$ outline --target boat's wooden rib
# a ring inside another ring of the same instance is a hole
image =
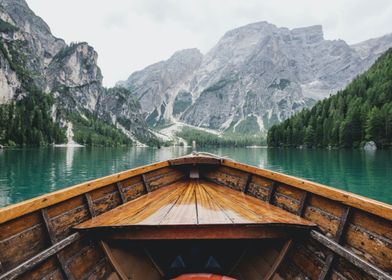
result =
[[[279,254],[271,268],[267,275],[264,278],[264,280],[272,280],[278,270],[278,269],[284,260],[292,245],[293,241],[292,239],[289,239],[285,244]]]
[[[118,173],[87,182],[76,185],[72,187],[37,197],[17,204],[8,206],[1,209],[0,223],[3,223],[21,216],[55,204],[74,197],[117,182],[138,175],[169,166],[169,162],[165,161]]]
[[[36,265],[46,260],[50,257],[58,253],[64,248],[77,241],[80,237],[79,233],[74,233],[63,240],[51,246],[45,250],[31,258],[20,264],[14,268],[1,275],[0,276],[0,280],[10,280],[15,279],[19,276],[32,268]]]
[[[101,239],[127,240],[170,239],[174,236],[178,239],[222,239],[241,240],[270,238],[293,239],[291,249],[286,251],[280,263],[271,275],[277,279],[392,279],[392,206],[343,191],[305,180],[239,163],[226,159],[195,155],[158,163],[108,176],[0,209],[0,279],[107,279],[121,279],[120,272],[116,270],[105,249],[100,246]],[[73,232],[73,227],[78,227],[101,220],[105,216],[113,220],[94,236],[90,236],[88,231],[78,234]],[[242,258],[238,274],[255,275],[256,271],[243,271],[253,266],[245,265]],[[159,274],[145,255],[144,262],[154,276],[159,278]],[[301,238],[312,225],[317,225],[317,230],[311,230],[310,238]],[[262,261],[265,273],[267,267],[273,268],[273,263]],[[238,250],[237,259],[244,250]],[[202,179],[189,179],[191,172],[193,177]],[[253,259],[261,261],[260,256]],[[273,251],[279,252],[278,246]]]
[[[121,183],[119,182],[116,183],[116,184],[119,195],[120,195],[121,201],[123,203],[127,202],[123,192],[123,188]]]
[[[352,252],[351,252],[336,242],[331,240],[320,233],[315,231],[311,231],[311,236],[318,241],[331,250],[335,253],[344,258],[353,264],[358,268],[363,270],[372,276],[376,279],[385,280],[391,280],[392,276],[381,270],[377,267],[370,263],[365,261]]]
[[[128,278],[123,272],[121,267],[114,256],[113,255],[109,247],[105,242],[101,241],[101,246],[102,246],[105,253],[108,258],[109,261],[115,271],[120,279],[121,280],[128,280]]]
[[[390,220],[392,220],[392,206],[372,199],[367,198],[351,193],[333,188],[313,182],[277,172],[262,169],[252,166],[230,160],[224,159],[222,165],[246,172],[248,172],[271,180],[289,185],[330,199],[368,212]]]
[[[342,238],[347,228],[347,225],[349,221],[351,211],[351,207],[348,206],[346,210],[343,214],[341,218],[340,223],[335,236],[334,239],[338,244],[342,243]],[[337,256],[332,252],[330,253],[329,253],[327,258],[323,269],[319,276],[318,280],[323,280],[327,279],[330,275],[331,269],[335,260],[335,256]]]

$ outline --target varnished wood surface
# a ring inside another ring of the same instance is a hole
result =
[[[272,171],[251,166],[230,160],[226,159],[215,159],[211,157],[203,156],[192,156],[188,161],[193,162],[202,161],[214,162],[246,172],[259,175],[263,177],[290,185],[322,196],[366,211],[390,220],[392,220],[392,206],[387,204],[354,194],[302,179]],[[12,205],[0,209],[0,224],[18,217],[55,204],[65,200],[122,180],[174,164],[188,164],[187,159],[184,157],[177,160],[165,161],[129,170],[80,184],[58,191]]]
[[[245,164],[226,159],[223,159],[222,165],[246,172],[254,174],[279,182],[319,195],[344,204],[346,205],[355,207],[387,219],[392,221],[392,205],[388,204],[368,198],[348,192],[310,181],[292,176],[269,170],[259,168]]]
[[[179,182],[147,194],[133,201],[127,203],[88,221],[76,226],[76,229],[86,229],[100,227],[121,227],[147,225],[153,226],[162,225],[203,225],[226,224],[265,224],[290,225],[304,227],[310,227],[315,226],[315,224],[267,203],[234,190],[229,189],[216,184],[200,180],[190,180]]]
[[[169,161],[164,161],[153,164],[140,167],[93,180],[86,182],[67,188],[48,194],[44,195],[2,208],[0,208],[0,224],[21,216],[55,204],[71,198],[77,196],[122,180],[161,168],[169,166]]]
[[[127,202],[142,196],[144,203],[133,210],[134,214],[128,221],[130,226],[114,226],[112,231],[101,230],[100,234],[108,232],[113,239],[171,239],[174,233],[177,239],[191,239],[197,237],[201,239],[278,238],[292,238],[296,234],[303,234],[305,226],[292,223],[280,224],[275,207],[287,218],[293,213],[317,225],[322,234],[331,238],[342,237],[342,246],[348,251],[341,254],[327,249],[313,239],[305,240],[290,251],[279,271],[284,279],[305,278],[317,279],[326,265],[325,254],[333,252],[336,256],[330,267],[332,279],[340,274],[350,275],[349,279],[371,279],[368,273],[361,270],[361,262],[350,262],[350,253],[365,262],[387,272],[392,271],[392,235],[391,230],[392,206],[333,188],[298,178],[224,159],[211,160],[196,156],[192,160],[166,161],[108,176],[0,209],[0,274],[12,271],[24,263],[33,265],[51,245],[44,224],[51,224],[54,241],[58,242],[66,240],[72,233],[71,228],[95,215],[100,215]],[[113,270],[98,246],[79,241],[58,252],[66,262],[66,267],[78,280],[92,274],[105,279]],[[50,274],[49,267],[61,276],[63,267],[53,254],[45,261],[29,269],[20,279],[27,279],[31,275],[38,279],[45,278]],[[201,186],[184,182],[175,185],[177,190],[168,194],[165,187],[188,176],[192,168],[197,169],[199,176],[222,186],[204,182]],[[264,203],[262,207],[248,200]],[[351,214],[347,215],[347,206],[351,207]],[[254,217],[263,217],[261,222]],[[270,201],[274,206],[262,201]],[[46,217],[40,212],[48,212]],[[143,196],[149,192],[149,198]],[[339,226],[346,223],[346,227]]]

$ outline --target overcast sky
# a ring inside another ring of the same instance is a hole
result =
[[[392,32],[392,0],[386,0],[245,0],[112,0],[108,1],[98,0],[26,0],[33,11],[47,22],[55,36],[65,39],[67,43],[74,41],[86,41],[96,49],[99,55],[98,61],[103,73],[105,86],[112,86],[119,80],[125,79],[134,71],[139,70],[148,65],[169,58],[176,50],[197,47],[204,53],[212,47],[226,31],[239,26],[258,21],[267,21],[281,27],[295,28],[319,24],[323,25],[325,39],[342,39],[351,44]]]

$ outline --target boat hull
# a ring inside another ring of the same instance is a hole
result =
[[[126,279],[133,276],[118,262],[123,259],[139,262],[147,261],[146,271],[156,271],[145,279],[168,278],[170,265],[160,260],[158,252],[151,254],[148,245],[141,252],[129,250],[121,253],[119,248],[126,248],[136,242],[150,242],[125,238],[121,240],[97,238],[87,233],[76,231],[75,227],[89,220],[172,184],[189,179],[191,175],[260,200],[313,223],[318,226],[300,234],[291,234],[270,239],[271,251],[259,249],[265,254],[244,253],[247,243],[237,236],[224,246],[226,254],[237,260],[233,262],[220,262],[221,271],[210,271],[240,279],[303,279],[391,279],[392,263],[392,206],[343,191],[298,178],[216,157],[203,155],[194,155],[149,165],[108,176],[0,209],[0,279]],[[175,258],[182,253],[175,250],[170,251],[167,246],[174,238],[160,240],[162,251],[169,251],[162,260]],[[251,272],[256,262],[266,258],[272,260],[258,278]],[[189,272],[204,272],[201,265],[196,271],[191,263],[178,271],[178,275]],[[265,244],[262,237],[247,238]],[[188,238],[189,245],[199,239]],[[227,245],[244,250],[230,250]],[[183,237],[175,242],[185,242]]]

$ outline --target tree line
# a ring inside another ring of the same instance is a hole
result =
[[[201,147],[210,146],[233,147],[243,147],[255,145],[261,146],[266,144],[264,139],[258,135],[257,136],[251,135],[244,135],[231,133],[220,136],[207,132],[200,130],[187,127],[183,127],[182,130],[176,133],[176,136],[182,138],[190,144],[191,144],[193,140],[197,142],[197,146]]]
[[[51,116],[51,108],[54,103],[54,99],[52,95],[42,93],[38,90],[33,90],[20,100],[5,104],[0,105],[0,143],[7,146],[22,145],[42,146],[51,143],[62,143],[66,140],[64,129],[60,128],[59,124],[54,122]]]
[[[360,147],[367,141],[374,141],[378,147],[386,148],[392,145],[392,48],[383,54],[369,70],[356,78],[342,91],[333,96],[318,102],[310,109],[305,109],[280,124],[273,126],[269,129],[267,140],[269,146],[276,147],[296,147],[300,146],[313,147],[338,147],[355,148]]]

